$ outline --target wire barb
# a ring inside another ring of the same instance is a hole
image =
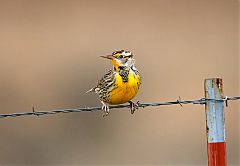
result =
[[[181,99],[179,95],[179,99],[177,101],[182,108],[183,106],[181,103]]]
[[[228,101],[231,100],[240,100],[240,96],[231,97],[225,96],[225,98],[221,99],[213,99],[203,98],[196,100],[188,100],[182,101],[180,97],[179,95],[179,99],[176,101],[161,102],[155,103],[141,103],[137,106],[140,108],[151,107],[174,105],[178,105],[179,103],[181,107],[184,104],[198,104],[202,105],[207,103],[208,102],[225,102],[226,108],[228,105]],[[38,117],[42,115],[51,115],[60,113],[64,113],[83,112],[90,112],[102,110],[102,108],[100,107],[87,107],[85,106],[84,108],[66,109],[57,110],[45,111],[35,111],[35,109],[36,108],[32,107],[32,112],[13,113],[9,114],[0,114],[0,118],[13,117],[24,116],[31,115],[29,116],[35,115],[39,116]],[[126,108],[128,108],[131,106],[128,104],[117,105],[111,106],[110,105],[109,109]]]
[[[225,102],[226,107],[228,107],[228,96],[224,96],[226,97],[223,99]]]
[[[33,108],[32,106],[32,112],[33,112],[35,116],[36,114],[39,118],[39,116],[35,110],[34,106]]]

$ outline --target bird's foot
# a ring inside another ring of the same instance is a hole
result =
[[[133,114],[134,113],[136,109],[138,109],[140,104],[138,100],[136,103],[135,103],[131,101],[129,101],[130,105],[131,114]]]
[[[105,117],[108,116],[110,112],[109,107],[106,103],[102,101],[101,104],[102,102],[102,111],[104,111],[103,115],[101,116]]]

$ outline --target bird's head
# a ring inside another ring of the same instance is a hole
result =
[[[102,57],[108,59],[109,59],[113,62],[112,63],[117,70],[123,68],[128,67],[132,67],[135,63],[135,59],[134,61],[133,55],[130,51],[122,50],[120,51],[114,51],[111,55],[101,56]]]

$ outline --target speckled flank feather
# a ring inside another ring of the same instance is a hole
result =
[[[115,87],[116,89],[115,80],[115,71],[111,70],[109,70],[98,82],[96,87],[93,88],[93,91],[98,94],[101,101],[108,102],[109,94]]]

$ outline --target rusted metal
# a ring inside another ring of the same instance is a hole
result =
[[[208,165],[211,166],[225,166],[226,164],[226,147],[225,138],[226,140],[225,129],[224,108],[224,102],[222,101],[223,97],[223,92],[222,79],[218,78],[213,78],[209,79],[205,79],[205,98],[210,99],[215,99],[206,101],[205,107],[206,115],[206,129],[208,145]]]

